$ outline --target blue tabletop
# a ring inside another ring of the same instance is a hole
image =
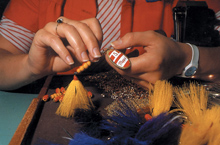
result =
[[[33,98],[35,98],[39,95],[37,94],[29,94],[19,93],[15,93],[0,91],[0,145],[7,145],[10,141],[23,117],[31,102]]]

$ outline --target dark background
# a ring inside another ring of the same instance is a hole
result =
[[[4,10],[7,5],[9,1],[10,0],[0,0],[0,17],[2,17],[2,13],[3,15]]]

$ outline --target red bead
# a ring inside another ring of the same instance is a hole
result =
[[[49,100],[49,95],[44,95],[42,98],[42,100],[46,102],[47,101]]]
[[[153,118],[152,117],[150,114],[145,114],[145,116],[144,116],[147,122],[148,121]]]
[[[78,80],[77,76],[75,74],[73,79],[75,80]]]

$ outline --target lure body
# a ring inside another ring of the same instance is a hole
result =
[[[42,100],[46,102],[47,101],[49,100],[49,95],[44,95],[42,98]]]
[[[111,63],[115,65],[117,67],[121,69],[128,69],[131,65],[131,63],[128,57],[123,53],[117,50],[113,49],[110,49],[106,51],[107,55],[107,56]]]

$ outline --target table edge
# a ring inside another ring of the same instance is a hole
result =
[[[53,77],[53,75],[49,75],[45,81],[45,82],[38,95],[38,97],[33,99],[26,112],[17,128],[10,142],[9,141],[9,145],[21,145],[22,142],[26,132],[32,120],[37,109],[39,102],[40,104],[41,99],[46,93],[48,89],[50,83]]]

